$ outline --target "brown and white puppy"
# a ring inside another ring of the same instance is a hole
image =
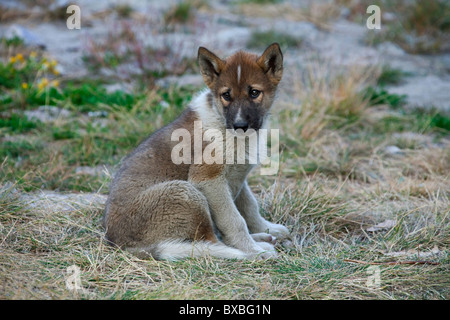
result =
[[[178,141],[174,141],[173,133],[180,129],[194,136],[197,124],[201,123],[202,133],[212,128],[224,135],[230,130],[257,131],[265,126],[283,70],[283,57],[278,44],[274,43],[267,48],[261,56],[240,51],[224,60],[201,46],[198,52],[198,60],[202,76],[208,88],[197,95],[182,115],[173,122],[154,133],[137,147],[123,162],[112,183],[106,206],[104,221],[106,236],[109,241],[142,257],[151,256],[157,259],[174,259],[209,255],[226,258],[269,258],[276,255],[273,245],[276,238],[281,239],[288,237],[288,230],[284,226],[266,221],[259,213],[258,204],[247,183],[246,177],[255,165],[248,163],[241,164],[220,162],[208,163],[189,157],[190,162],[176,163],[173,159],[173,151]],[[208,139],[202,139],[202,151],[212,142]],[[227,139],[224,154],[225,159],[230,146]],[[189,145],[194,149],[195,139],[190,139]]]

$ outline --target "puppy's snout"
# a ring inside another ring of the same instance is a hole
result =
[[[240,122],[235,122],[233,125],[234,130],[242,129],[244,132],[248,130],[249,127],[248,122],[242,121],[238,121]]]

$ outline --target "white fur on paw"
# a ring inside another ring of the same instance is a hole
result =
[[[272,222],[267,222],[267,224],[268,232],[272,235],[280,239],[283,239],[289,237],[289,230],[284,226],[280,224],[270,223]]]
[[[269,243],[265,242],[257,242],[257,246],[261,248],[262,250],[267,251],[275,251],[275,249],[273,245]]]
[[[266,242],[257,242],[256,245],[256,251],[249,253],[248,257],[253,259],[262,260],[273,258],[277,257],[277,253],[273,245],[270,244]]]
[[[251,234],[251,237],[257,242],[267,242],[272,244],[275,245],[276,241],[276,237],[270,234],[266,233],[254,233],[256,234]]]
[[[274,251],[264,251],[256,256],[257,259],[263,260],[275,258],[279,255]]]

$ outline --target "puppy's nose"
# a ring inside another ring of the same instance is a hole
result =
[[[233,124],[233,126],[234,130],[241,129],[244,131],[244,132],[248,130],[248,122],[240,121],[242,122],[237,122]]]

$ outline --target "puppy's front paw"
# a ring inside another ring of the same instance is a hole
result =
[[[289,230],[284,226],[280,224],[270,223],[272,222],[267,222],[266,224],[268,231],[268,233],[274,236],[279,239],[285,239],[290,237]]]
[[[258,252],[255,254],[254,255],[255,258],[264,260],[267,259],[276,258],[278,255],[274,247],[274,246],[267,242],[257,242],[257,245],[259,248]]]
[[[266,242],[275,245],[276,243],[276,237],[270,234],[266,233],[255,233],[250,236],[257,242]]]

